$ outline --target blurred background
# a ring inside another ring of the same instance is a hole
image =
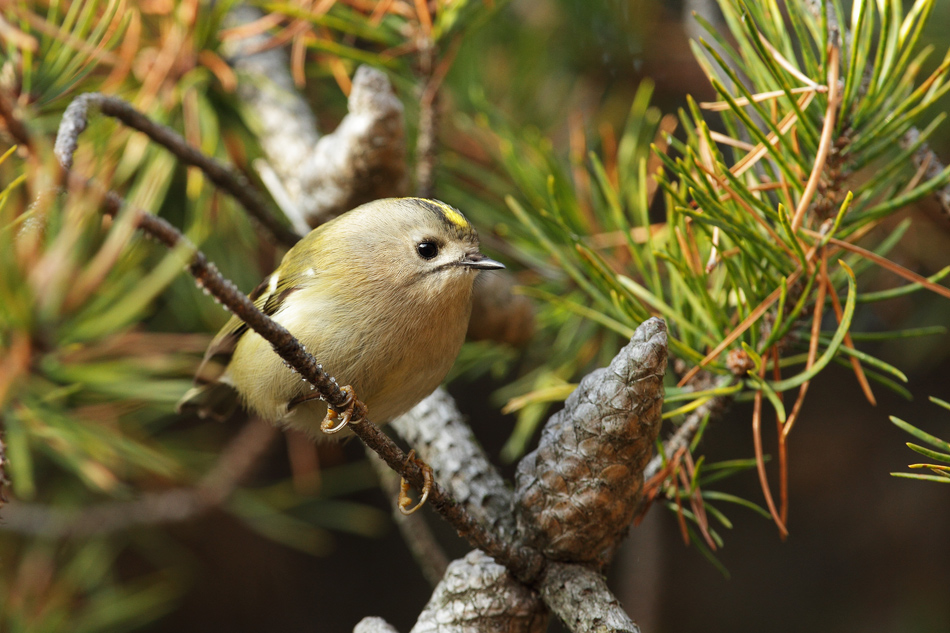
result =
[[[611,586],[644,632],[709,631],[950,632],[950,486],[891,477],[919,459],[904,444],[911,438],[887,420],[892,414],[944,439],[950,436],[950,413],[927,401],[927,395],[950,400],[950,334],[922,338],[864,344],[862,348],[906,372],[913,400],[879,389],[877,406],[869,406],[849,369],[833,366],[814,382],[789,447],[790,535],[783,541],[772,523],[745,509],[732,510],[716,566],[682,539],[675,514],[657,504],[636,529],[608,572]],[[252,476],[225,506],[164,527],[137,526],[112,534],[72,540],[44,536],[41,522],[28,529],[0,529],[0,630],[21,631],[347,631],[365,616],[378,615],[406,632],[432,593],[389,518],[390,508],[356,442],[312,448],[281,434],[264,453]],[[84,502],[135,497],[130,481],[146,492],[200,477],[238,427],[178,419],[171,411],[209,337],[227,316],[156,248],[122,264],[133,283],[157,284],[124,321],[165,337],[98,347],[92,358],[50,360],[44,381],[16,383],[25,400],[5,411],[13,499],[72,509]],[[655,82],[652,104],[664,115],[686,106],[686,94],[699,101],[716,98],[687,43],[699,35],[692,10],[720,25],[716,3],[663,0],[512,0],[485,14],[459,43],[442,95],[444,162],[436,179],[436,195],[466,210],[455,159],[466,152],[481,103],[491,103],[512,128],[549,138],[553,152],[569,164],[576,122],[592,136],[622,129],[642,80]],[[224,235],[201,246],[244,291],[253,287],[275,260],[242,213],[201,187],[164,153],[96,121],[88,139],[86,165],[108,172],[131,200],[158,200],[163,216],[204,235],[223,226]],[[517,417],[500,413],[515,383],[536,367],[545,350],[470,343],[448,386],[487,452],[510,479],[515,457],[537,441],[533,425],[513,444]],[[254,141],[239,123],[240,107],[220,86],[212,65],[180,72],[171,93],[155,88],[151,112],[179,131],[187,126],[189,108],[199,113],[202,150],[231,158],[256,153]],[[889,258],[926,276],[950,264],[950,219],[933,199],[900,213],[913,223]],[[133,57],[128,76],[111,85],[119,93],[147,82],[152,64],[186,11],[222,12],[222,6],[151,0],[138,4],[141,49],[114,53]],[[942,297],[920,292],[859,310],[855,330],[950,325],[950,303]],[[109,88],[108,70],[77,69],[70,83],[43,85],[38,72],[31,89],[50,96],[33,104],[32,132],[50,136],[69,98],[86,89]],[[708,461],[747,459],[753,455],[750,404],[737,404],[707,430],[701,449]],[[68,401],[123,428],[122,442],[101,448],[102,437],[69,437],[69,424],[21,416],[26,402],[49,407]],[[324,131],[332,130],[347,110],[331,64],[307,65],[305,90]],[[925,64],[935,68],[950,45],[950,5],[937,3],[922,39],[937,50]],[[97,312],[43,322],[52,340],[65,345]],[[722,490],[764,505],[758,479],[751,470],[720,483]],[[616,350],[617,338],[598,334],[601,347],[571,367],[571,378],[606,362]],[[20,3],[20,12],[5,19],[26,32],[43,33],[25,14],[50,15],[52,3]],[[469,550],[430,509],[423,511],[451,557]],[[169,465],[123,466],[123,460],[152,460],[150,435],[160,436]],[[930,141],[942,161],[950,161],[950,127],[942,126]],[[414,94],[397,80],[396,89],[406,106],[410,136],[414,135]],[[216,34],[196,28],[180,46],[209,47]],[[55,391],[68,382],[70,366],[93,396]],[[493,183],[483,203],[502,205],[503,188]],[[0,187],[13,182],[16,166],[0,164]],[[889,288],[895,281],[882,274],[869,279],[870,289]],[[15,427],[29,429],[33,443],[17,444]],[[542,339],[553,323],[543,311],[538,315]],[[9,355],[15,338],[13,326],[1,339]],[[138,399],[132,407],[107,402],[106,397]],[[57,451],[63,437],[79,443],[81,448]],[[765,446],[775,446],[774,428],[765,424]],[[258,269],[246,265],[249,250],[260,254]],[[158,376],[164,392],[144,395]],[[168,269],[161,281],[143,271]],[[95,463],[107,464],[110,474],[96,472]],[[192,87],[202,96],[189,106]],[[541,406],[538,421],[554,409]]]

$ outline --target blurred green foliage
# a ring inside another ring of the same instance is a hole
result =
[[[905,372],[859,349],[863,340],[940,334],[942,325],[892,331],[852,331],[873,304],[922,289],[918,283],[880,292],[867,285],[873,267],[864,256],[843,249],[829,255],[827,285],[819,261],[832,236],[887,256],[910,226],[890,217],[949,183],[950,171],[921,179],[911,158],[944,119],[931,108],[946,92],[947,59],[929,66],[919,40],[935,2],[854,2],[851,13],[832,1],[826,14],[809,12],[813,2],[721,2],[725,26],[706,24],[708,39],[693,48],[720,101],[716,110],[690,99],[673,115],[660,112],[651,80],[639,82],[647,18],[665,10],[658,2],[467,2],[443,2],[427,21],[406,2],[378,15],[356,3],[338,2],[318,16],[287,2],[256,2],[263,11],[283,16],[269,32],[303,49],[293,64],[327,120],[343,116],[342,79],[363,62],[386,69],[406,104],[409,129],[414,134],[422,80],[417,42],[429,41],[447,72],[436,194],[476,219],[487,247],[516,269],[522,292],[538,300],[538,336],[525,351],[480,342],[465,346],[455,373],[465,379],[488,373],[508,382],[496,395],[519,419],[502,457],[518,459],[549,411],[587,370],[606,364],[642,320],[657,313],[669,324],[672,362],[665,417],[677,424],[713,398],[767,400],[783,422],[790,417],[781,393],[798,389],[830,363],[860,362],[867,379],[908,395]],[[56,176],[49,147],[67,101],[85,91],[121,96],[210,155],[245,170],[260,153],[221,50],[223,19],[236,2],[131,3],[114,0],[4,4],[0,90],[30,130],[31,153],[7,151],[0,160],[0,413],[12,496],[47,521],[0,529],[0,631],[111,631],[135,629],[172,608],[190,582],[188,554],[158,526],[68,538],[68,522],[90,508],[199,484],[236,430],[177,417],[172,412],[210,335],[228,318],[182,271],[184,253],[166,251],[134,233],[129,214],[104,222],[94,191],[77,187],[58,195],[48,193]],[[250,290],[281,256],[232,201],[147,139],[106,119],[94,119],[82,138],[75,168],[178,226],[241,288]],[[336,497],[374,485],[364,464],[325,471],[319,495],[301,493],[289,477],[237,489],[223,508],[256,532],[312,555],[327,551],[331,528],[373,536],[386,527],[380,511]],[[684,518],[684,531],[708,554],[723,541],[703,512],[725,530],[733,524],[718,506],[728,503],[771,515],[755,503],[711,488],[723,478],[757,468],[756,458],[707,464],[698,453],[706,419],[690,443],[689,459],[667,454],[661,501]],[[840,64],[842,83],[827,167],[801,227],[793,221],[820,149],[829,92],[829,21],[842,25]],[[835,313],[828,293],[840,294],[841,318],[826,317],[809,362],[811,319],[817,309]],[[709,355],[703,385],[675,384]],[[913,126],[921,131],[917,144],[900,144]]]

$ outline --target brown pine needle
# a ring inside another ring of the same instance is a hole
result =
[[[690,247],[679,226],[674,226],[674,233],[683,254],[685,260],[691,271],[696,275],[700,275],[700,267]]]
[[[237,78],[232,68],[219,56],[213,51],[209,49],[202,49],[198,54],[198,61],[204,66],[210,70],[225,91],[230,93],[235,91],[237,86]]]
[[[431,38],[432,30],[432,18],[426,0],[415,0],[415,6],[417,15],[424,34],[426,38]]]
[[[588,149],[586,135],[584,131],[584,117],[580,111],[573,111],[568,118],[568,138],[571,175],[578,194],[579,207],[586,221],[592,232],[599,231],[599,226],[593,210],[588,202],[591,198],[591,184],[589,171],[585,167]]]
[[[444,54],[432,73],[425,87],[421,100],[424,104],[431,104],[442,85],[445,78],[452,66],[461,44],[461,38],[456,38],[451,44],[447,52]]]
[[[779,418],[778,412],[776,412],[776,422],[778,437],[779,488],[780,506],[780,516],[783,522],[787,524],[788,508],[788,475],[787,444],[786,437],[783,432],[783,423]],[[781,368],[779,364],[780,356],[779,351],[777,346],[773,346],[771,351],[773,366],[773,380],[777,381],[781,379]],[[777,394],[780,401],[784,403],[784,396],[781,392]]]
[[[768,40],[765,36],[759,33],[760,40],[772,56],[774,60],[788,72],[807,85],[810,89],[814,89],[820,91],[827,90],[827,86],[821,86],[817,84],[810,78],[804,74],[793,64],[782,55]]]
[[[836,45],[832,45],[828,56],[828,100],[823,127],[813,168],[792,220],[792,227],[795,232],[801,227],[806,212],[817,190],[831,146],[836,120],[839,66],[838,64],[839,50]]]
[[[710,131],[710,138],[719,143],[737,148],[747,152],[752,152],[755,148],[755,146],[747,142],[739,140],[721,133],[714,131]]]
[[[911,179],[898,195],[898,196],[902,196],[916,188],[919,183],[926,176],[935,154],[928,153]]]
[[[765,312],[781,295],[781,288],[777,288],[764,300],[740,323],[710,352],[679,381],[676,386],[681,387],[688,383],[697,373],[736,340],[754,323],[762,316]],[[790,275],[787,280],[788,285],[793,284],[801,274],[800,268]]]
[[[290,61],[291,73],[294,83],[297,88],[301,88],[306,85],[305,64],[306,48],[307,50],[304,34],[299,34],[292,39]]]
[[[619,187],[619,174],[617,156],[618,147],[616,137],[613,126],[607,121],[603,121],[598,127],[600,137],[605,170],[609,182],[615,187]]]
[[[859,246],[836,238],[827,238],[830,243],[842,249],[850,251],[870,260],[889,271],[908,280],[918,284],[927,289],[946,298],[950,298],[950,288],[941,285],[930,281],[924,277],[896,263]],[[804,232],[819,239],[826,239],[820,233],[805,228]]]
[[[712,537],[709,531],[709,522],[700,488],[697,484],[690,494],[690,503],[698,526],[703,537],[710,549],[714,551],[718,549],[715,541]],[[687,450],[684,454],[685,468],[680,470],[680,476],[684,486],[688,490],[690,486],[690,482],[693,478],[695,471],[695,465],[690,454]]]
[[[760,143],[755,146],[755,150],[745,156],[733,166],[730,170],[734,175],[738,176],[754,166],[760,160],[768,154],[768,150],[764,144]],[[797,122],[797,115],[795,111],[790,111],[778,125],[779,131],[783,134],[787,133]],[[798,104],[801,110],[806,109],[814,97],[816,92],[812,91],[803,95]],[[780,141],[780,137],[771,132],[766,138],[769,144],[774,146]]]
[[[219,34],[219,38],[223,41],[242,39],[258,35],[263,33],[280,24],[286,17],[279,13],[268,13],[251,22],[222,30]]]
[[[764,454],[762,445],[761,426],[763,391],[759,390],[755,393],[752,423],[755,457],[760,483],[769,511],[783,539],[788,535],[787,529],[776,508],[770,489],[765,468]],[[765,363],[761,364],[760,377],[764,377]]]
[[[393,0],[380,0],[374,9],[370,17],[370,24],[377,27],[381,22],[383,18],[388,12]]]
[[[673,489],[673,496],[676,508],[678,522],[683,540],[686,545],[690,544],[689,532],[683,511],[682,502],[679,495],[679,489],[678,478],[675,474],[670,479]]]
[[[131,71],[132,65],[140,46],[140,42],[142,31],[142,23],[140,11],[131,8],[129,22],[123,36],[117,56],[120,60],[112,69],[102,85],[101,92],[108,94],[117,90],[119,85],[123,83]]]
[[[334,79],[340,88],[342,93],[348,97],[352,89],[352,81],[347,71],[346,66],[342,59],[335,57],[329,57],[327,61]]]
[[[820,329],[827,287],[825,281],[827,277],[827,254],[823,254],[819,274],[820,278],[817,290],[809,344],[809,351],[805,371],[810,370],[814,364],[817,357]],[[799,394],[792,411],[787,418],[782,431],[783,435],[787,437],[794,425],[802,406],[810,384],[810,380],[804,382],[800,388]]]

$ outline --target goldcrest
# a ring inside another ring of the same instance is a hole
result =
[[[480,252],[476,230],[458,210],[442,202],[417,198],[381,199],[360,206],[313,230],[286,253],[279,267],[249,295],[258,308],[289,330],[340,385],[351,385],[368,410],[368,417],[381,424],[409,410],[438,386],[451,368],[465,337],[471,311],[473,284],[479,271],[505,268]],[[194,386],[179,403],[179,410],[196,409],[200,415],[224,418],[232,414],[239,401],[266,420],[297,428],[317,438],[328,406],[313,396],[312,388],[274,352],[270,344],[234,316],[214,338],[197,373]]]

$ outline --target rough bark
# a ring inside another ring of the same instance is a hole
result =
[[[366,66],[360,67],[354,75],[348,101],[348,113],[333,133],[321,136],[310,107],[293,85],[285,50],[278,48],[253,53],[267,37],[262,35],[235,41],[228,55],[241,76],[238,91],[258,125],[257,133],[268,162],[261,169],[262,178],[297,230],[305,234],[313,227],[362,203],[381,198],[407,195],[409,190],[403,108],[384,72]],[[261,14],[256,9],[240,6],[231,11],[229,21],[235,26],[252,21]]]
[[[440,388],[407,413],[394,420],[391,425],[416,451],[417,456],[432,467],[437,479],[474,518],[505,539],[512,539],[515,531],[514,517],[511,512],[513,493],[481,448],[450,395]]]

